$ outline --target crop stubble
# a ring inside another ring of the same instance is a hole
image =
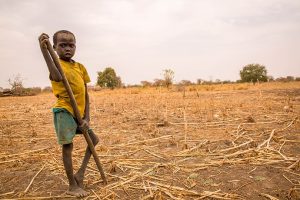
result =
[[[287,84],[279,87],[259,86],[248,86],[244,89],[217,91],[185,90],[185,94],[175,90],[147,89],[139,88],[90,92],[91,104],[91,126],[100,137],[102,142],[96,148],[108,178],[108,185],[104,186],[92,159],[89,165],[84,182],[91,195],[85,199],[262,199],[297,199],[300,191],[300,141],[299,124],[300,88],[299,83],[292,85]],[[34,97],[12,97],[0,98],[0,165],[1,175],[0,198],[39,199],[66,199],[71,198],[64,193],[67,188],[67,181],[61,159],[61,151],[56,139],[52,122],[51,106],[55,100],[52,94],[42,94]],[[77,136],[74,144],[73,160],[75,170],[79,167],[86,145],[83,137]],[[283,107],[289,106],[288,110]]]

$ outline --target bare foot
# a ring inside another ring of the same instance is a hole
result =
[[[83,177],[84,179],[83,175],[82,175],[77,172],[78,173],[74,174],[74,178],[78,186],[83,189],[84,188],[83,181]]]
[[[80,197],[85,197],[89,195],[89,193],[82,189],[83,188],[77,187],[75,188],[69,188],[69,189],[66,193],[73,196]]]

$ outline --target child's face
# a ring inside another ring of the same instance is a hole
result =
[[[53,46],[58,55],[61,59],[66,61],[70,61],[73,56],[74,56],[76,48],[76,43],[75,39],[73,35],[68,33],[59,33],[57,36],[57,44]]]

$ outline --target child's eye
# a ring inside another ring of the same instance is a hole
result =
[[[74,48],[76,46],[74,44],[70,44],[70,48]]]
[[[67,46],[64,44],[60,44],[61,47],[64,48]]]

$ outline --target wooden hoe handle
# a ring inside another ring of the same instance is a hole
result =
[[[72,90],[66,77],[62,69],[57,56],[53,49],[51,44],[49,40],[47,40],[47,48],[52,59],[54,63],[61,75],[63,83],[66,89],[69,96],[74,113],[77,120],[80,125],[84,122],[83,121],[79,112],[77,103],[73,94]],[[102,178],[104,184],[106,185],[107,183],[106,177],[101,164],[98,156],[96,152],[92,141],[86,129],[85,131],[84,129],[83,134],[87,142],[89,148],[93,156],[97,166]]]

